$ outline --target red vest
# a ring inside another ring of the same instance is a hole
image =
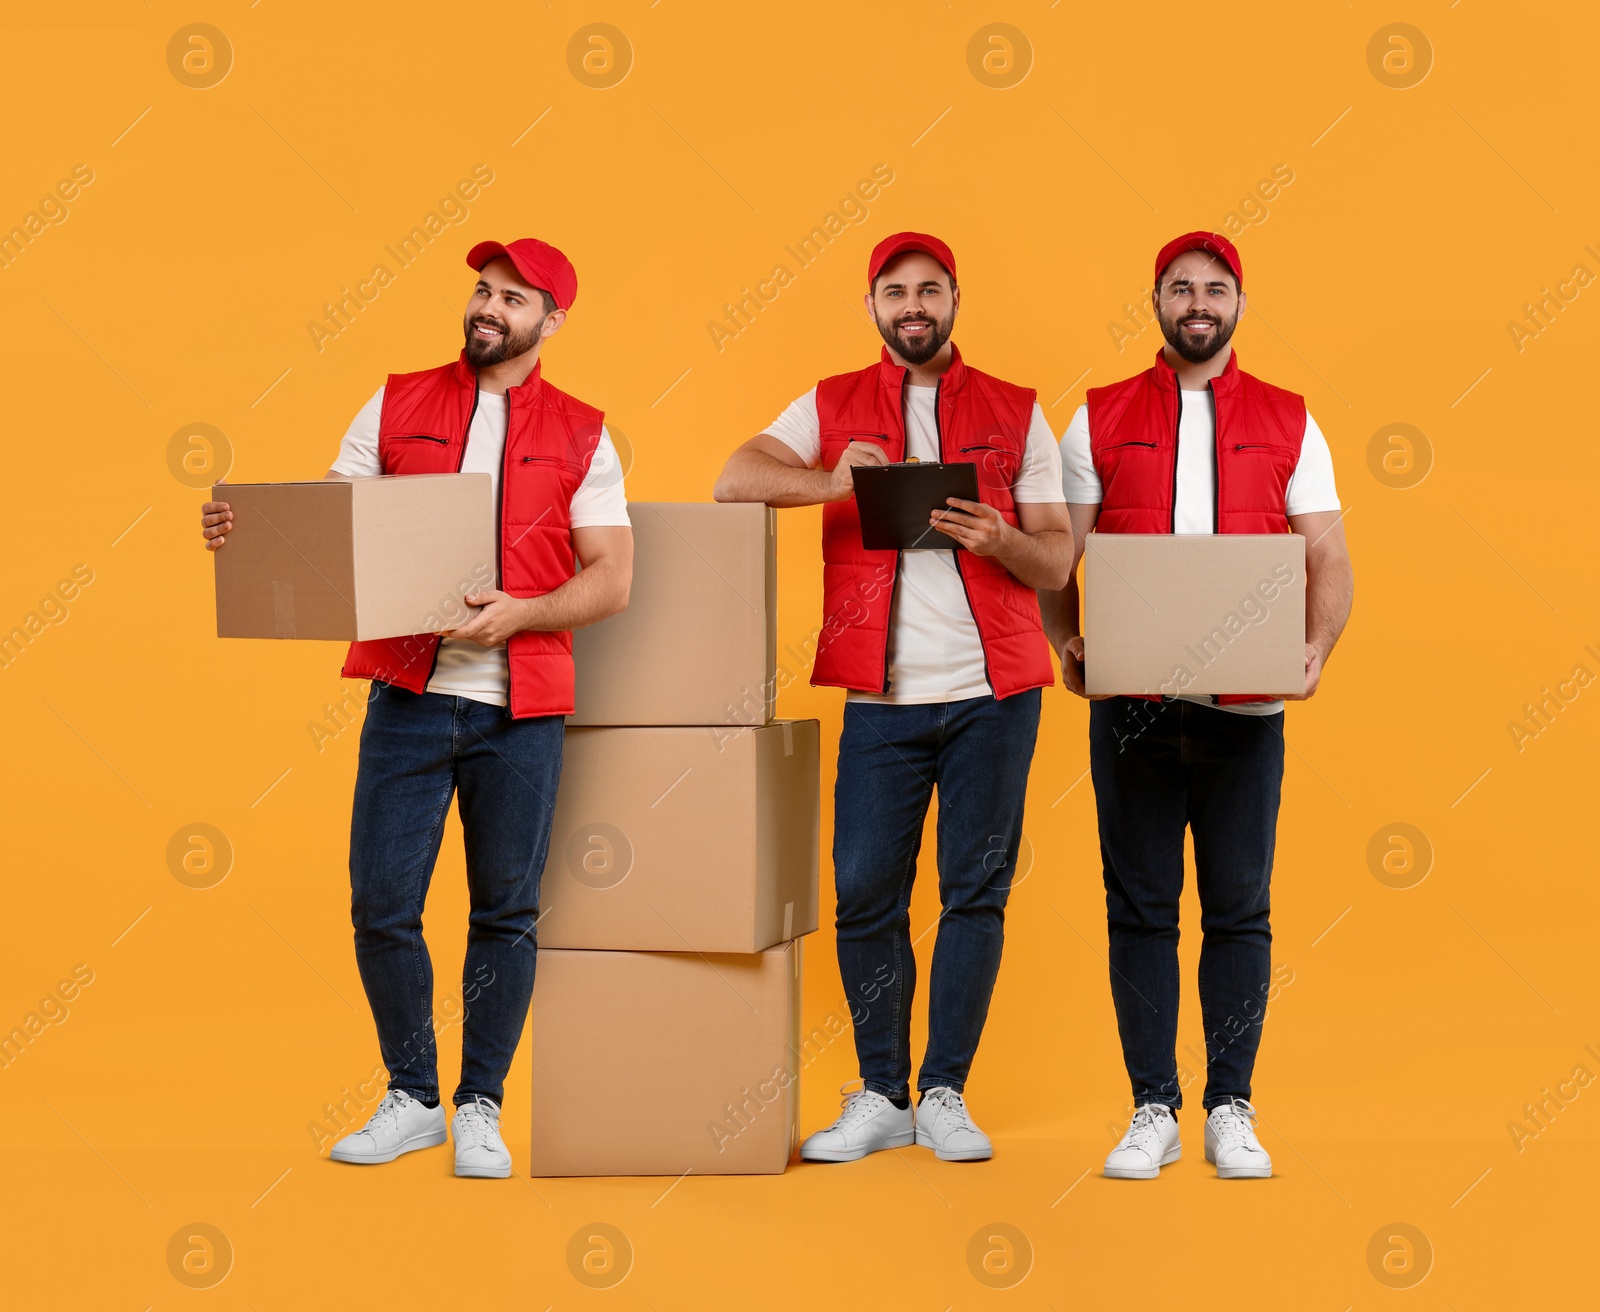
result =
[[[899,574],[899,552],[865,550],[854,498],[823,506],[824,616],[811,683],[874,693],[887,692],[887,654],[893,593]],[[937,385],[936,409],[941,461],[976,464],[980,500],[997,509],[1012,527],[1019,523],[1010,490],[1021,468],[1036,394],[968,367],[952,345],[952,361]],[[987,678],[996,699],[1054,683],[1036,594],[994,559],[963,550],[954,554],[984,651]],[[822,380],[815,389],[821,436],[821,468],[831,470],[851,440],[878,440],[893,463],[904,459],[906,440],[903,395],[908,370],[894,364],[886,348],[878,365]]]
[[[587,473],[601,432],[603,414],[543,381],[538,363],[530,377],[508,392],[508,426],[501,471],[498,523],[499,589],[517,597],[536,597],[555,590],[576,574],[570,527],[571,499]],[[414,373],[388,376],[380,418],[379,453],[383,475],[402,475],[459,472],[478,396],[477,373],[463,354],[454,364]],[[522,631],[512,635],[507,644],[509,713],[515,718],[572,714],[574,707],[574,675],[570,632]],[[352,643],[342,673],[344,677],[380,680],[416,692],[424,691],[433,672],[439,644],[438,634],[423,635]]]
[[[1092,459],[1103,489],[1096,532],[1162,534],[1174,532],[1179,412],[1179,395],[1175,372],[1158,351],[1154,368],[1106,387],[1087,390]],[[1216,533],[1288,533],[1286,490],[1300,456],[1306,423],[1306,405],[1301,396],[1266,383],[1240,370],[1235,351],[1221,374],[1210,382],[1215,414],[1215,475],[1213,521]],[[1216,698],[1221,703],[1261,701],[1272,698],[1226,695]]]

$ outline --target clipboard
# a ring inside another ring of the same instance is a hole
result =
[[[947,497],[979,501],[975,464],[968,462],[909,462],[852,467],[851,473],[865,550],[961,550],[961,543],[928,524],[932,511],[947,509]]]

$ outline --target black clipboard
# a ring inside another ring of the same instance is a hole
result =
[[[975,464],[969,463],[913,462],[853,466],[851,472],[865,550],[961,550],[960,542],[929,525],[932,512],[949,509],[946,498],[954,497],[970,501],[979,501]]]

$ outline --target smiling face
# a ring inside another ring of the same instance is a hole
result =
[[[1227,264],[1202,250],[1188,251],[1174,259],[1163,272],[1154,296],[1159,325],[1167,342],[1180,357],[1192,363],[1203,363],[1215,357],[1230,341],[1246,302]]]
[[[480,369],[512,360],[537,349],[541,342],[560,328],[566,313],[556,308],[548,294],[525,283],[509,259],[502,256],[492,260],[482,268],[464,317],[465,347],[469,363]]]
[[[959,304],[959,288],[953,287],[948,272],[935,258],[922,252],[908,252],[885,264],[866,300],[886,345],[910,365],[920,365],[934,358],[949,339]]]

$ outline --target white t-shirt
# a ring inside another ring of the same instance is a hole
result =
[[[505,644],[489,649],[471,641],[442,638],[428,692],[460,696],[502,707],[507,704],[508,676]],[[622,474],[616,450],[608,432],[603,428],[588,472],[571,501],[571,527],[630,526]],[[491,496],[498,515],[500,475],[508,421],[507,396],[480,390],[461,468],[463,473],[486,472],[491,476]],[[384,391],[382,386],[356,416],[343,439],[331,471],[351,477],[380,475],[379,430]]]
[[[1207,534],[1213,532],[1215,423],[1210,389],[1179,391],[1180,407],[1174,532],[1181,534]],[[1289,516],[1339,510],[1330,446],[1308,412],[1300,456],[1286,489],[1286,509]],[[1093,465],[1087,404],[1081,405],[1070,422],[1060,444],[1063,492],[1068,503],[1099,505],[1104,489]],[[1282,700],[1269,703],[1233,704],[1220,708],[1242,714],[1269,715],[1284,709]],[[1181,694],[1179,699],[1214,705],[1210,696]]]
[[[952,550],[904,551],[891,611],[888,653],[888,691],[885,695],[850,691],[846,699],[896,704],[936,703],[993,695],[986,676],[983,648]],[[1017,503],[1058,503],[1062,501],[1059,450],[1040,406],[1034,405],[1023,459],[1011,492]],[[818,467],[821,456],[821,431],[814,389],[791,404],[765,432],[789,446],[808,467]],[[905,456],[923,461],[940,461],[936,411],[937,388],[907,385],[905,390],[907,426]]]

